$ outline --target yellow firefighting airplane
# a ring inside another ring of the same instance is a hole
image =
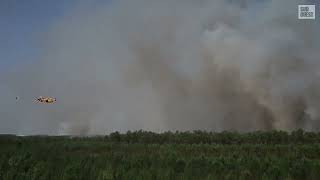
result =
[[[38,99],[37,97],[35,101],[37,102],[49,104],[54,103],[56,102],[56,98],[51,97],[47,97],[39,96]]]

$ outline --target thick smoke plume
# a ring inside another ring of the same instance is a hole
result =
[[[0,108],[2,133],[44,134],[73,134],[82,135],[107,133],[112,131],[143,130],[159,131],[176,130],[211,130],[215,131],[230,130],[244,131],[277,129],[290,130],[301,128],[308,130],[319,130],[320,126],[320,70],[320,46],[319,25],[316,21],[298,20],[297,4],[304,4],[299,0],[248,1],[201,0],[120,0],[97,7],[84,7],[80,5],[53,26],[48,33],[42,36],[46,41],[41,59],[32,65],[17,67],[14,73],[2,75]],[[33,98],[42,95],[54,96],[58,101],[52,105],[42,105],[32,102]],[[20,100],[16,103],[14,96],[20,96]]]

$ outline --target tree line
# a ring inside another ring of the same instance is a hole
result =
[[[289,132],[278,131],[241,133],[224,131],[219,133],[198,131],[192,132],[172,132],[158,133],[139,131],[123,133],[115,132],[105,136],[85,137],[57,136],[35,136],[19,137],[11,135],[0,135],[0,179],[9,180],[17,179],[21,180],[56,179],[68,180],[95,179],[103,180],[112,179],[246,179],[320,179],[320,145],[319,140],[320,134],[316,132],[305,132],[301,130]]]
[[[303,143],[320,143],[320,132],[307,132],[299,129],[291,132],[283,131],[260,131],[245,133],[233,132],[229,131],[217,132],[195,131],[179,132],[180,131],[172,132],[156,133],[142,130],[133,132],[129,131],[122,134],[118,132],[114,132],[108,135],[104,136],[104,140],[108,142],[138,143],[149,143],[166,144],[164,143],[172,144],[170,143],[177,144],[241,144],[245,143],[254,144],[280,144]]]

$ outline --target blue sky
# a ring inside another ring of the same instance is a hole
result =
[[[37,43],[38,34],[46,31],[51,24],[57,20],[75,4],[76,0],[0,0],[0,71],[3,71],[11,67],[17,63],[29,61],[37,57],[37,55],[41,49],[39,43]]]
[[[0,0],[0,71],[3,71],[14,66],[14,64],[22,62],[27,62],[35,59],[41,50],[41,46],[39,42],[39,34],[46,32],[50,26],[61,18],[79,3],[85,3],[85,5],[89,5],[98,6],[111,0],[45,0]]]
[[[22,62],[27,62],[35,59],[40,51],[38,34],[42,32],[46,32],[50,25],[61,17],[79,2],[78,0],[0,0],[0,71],[3,71],[13,66],[14,64]]]

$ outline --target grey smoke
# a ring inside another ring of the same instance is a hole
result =
[[[102,134],[114,131],[137,130],[141,129],[159,132],[169,130],[211,130],[215,131],[230,130],[244,131],[278,129],[291,130],[298,128],[309,130],[320,130],[320,83],[320,63],[319,59],[320,49],[319,23],[310,20],[304,21],[298,20],[297,5],[304,3],[299,0],[248,1],[199,0],[119,0],[108,4],[93,8],[80,5],[58,22],[54,24],[48,33],[42,36],[45,40],[43,53],[40,59],[34,64],[17,67],[14,73],[2,74],[0,111],[1,117],[1,132],[29,134]],[[41,95],[55,96],[58,102],[51,105],[40,105],[32,102],[33,98]],[[19,103],[15,102],[15,95],[20,97]]]

